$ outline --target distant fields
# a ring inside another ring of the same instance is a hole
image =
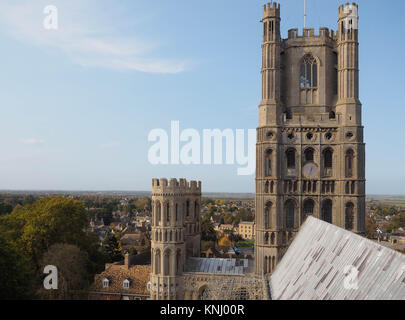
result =
[[[388,196],[378,195],[371,195],[366,197],[366,200],[368,204],[379,204],[387,206],[394,206],[401,207],[405,208],[405,196],[392,196],[386,195]]]

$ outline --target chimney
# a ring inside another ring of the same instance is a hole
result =
[[[130,268],[131,264],[130,259],[131,261],[129,253],[127,252],[124,257],[125,257],[124,260],[124,264],[128,270]]]

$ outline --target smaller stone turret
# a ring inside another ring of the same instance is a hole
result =
[[[185,261],[187,256],[200,256],[200,217],[201,195],[201,182],[192,181],[188,183],[186,179],[172,179],[169,181],[166,179],[153,179],[152,184],[152,262],[151,289],[151,298],[158,300],[180,300],[184,298],[183,287],[183,272]]]

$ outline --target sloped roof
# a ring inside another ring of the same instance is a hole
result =
[[[197,273],[220,274],[237,274],[242,275],[246,273],[249,268],[249,261],[246,259],[233,259],[211,258],[199,258],[191,257],[186,259],[185,272],[188,273]]]
[[[112,292],[113,293],[132,294],[149,295],[149,291],[147,289],[147,284],[150,280],[151,266],[146,266],[138,265],[132,266],[128,269],[125,265],[116,265],[112,264],[107,266],[105,271],[95,276],[95,280],[90,289],[90,291],[104,293]],[[102,284],[102,280],[106,278],[110,281],[109,288],[103,288]],[[128,289],[123,289],[123,282],[128,279],[130,281],[130,285]]]
[[[270,288],[271,298],[275,300],[312,300],[316,299],[327,300],[383,300],[398,299],[405,300],[405,255],[385,247],[375,242],[343,229],[310,216],[303,225],[271,277],[270,282]]]

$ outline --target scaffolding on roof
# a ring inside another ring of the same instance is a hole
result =
[[[245,275],[243,276],[228,276],[220,278],[213,276],[209,280],[204,290],[201,295],[201,300],[269,300],[268,284],[264,277],[260,277],[253,275]]]

